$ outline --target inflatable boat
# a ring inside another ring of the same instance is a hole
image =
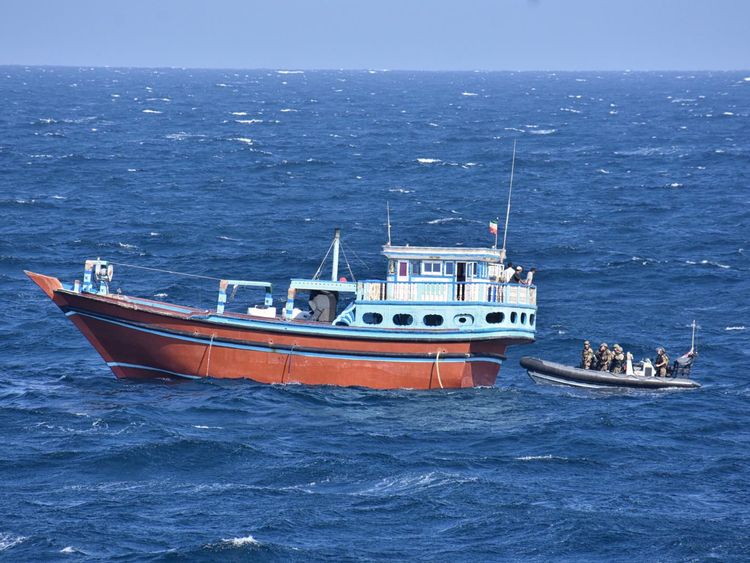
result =
[[[563,385],[586,388],[630,388],[653,389],[674,388],[687,389],[700,387],[699,382],[683,377],[662,377],[651,375],[639,375],[613,374],[606,371],[589,370],[565,365],[532,357],[523,357],[520,361],[521,366],[525,368],[528,374],[535,382],[540,383]]]

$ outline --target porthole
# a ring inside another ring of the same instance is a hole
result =
[[[529,319],[529,324],[533,326],[535,322],[535,314],[530,314]]]
[[[408,314],[397,314],[393,316],[393,323],[398,326],[407,326],[413,324],[413,319],[412,315]]]
[[[510,318],[511,322],[515,324],[517,321],[517,314],[516,312],[512,312]]]
[[[505,316],[503,312],[493,312],[486,315],[486,322],[492,324],[497,324],[503,322]]]
[[[469,326],[473,324],[474,320],[473,316],[468,314],[461,314],[454,317],[454,323],[460,327],[465,326]]]
[[[365,324],[373,325],[377,325],[382,323],[383,319],[382,315],[379,313],[372,312],[364,313],[362,319]]]
[[[526,323],[526,319],[527,317],[526,313],[522,313],[521,316],[521,324],[525,324]]]
[[[442,325],[444,321],[442,316],[434,314],[424,315],[423,322],[425,326],[430,326],[434,327]]]

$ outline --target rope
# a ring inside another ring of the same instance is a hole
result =
[[[330,253],[332,248],[334,244],[334,241],[332,241],[321,263],[312,279],[314,280],[318,278],[324,265],[327,258]]]
[[[214,339],[216,333],[212,333],[211,336],[208,352],[207,364],[206,373],[206,377],[210,376],[209,375],[210,364],[211,352]]]
[[[287,365],[288,367],[288,371],[289,375],[291,375],[293,356],[297,344],[293,343],[293,344],[287,356],[282,373],[281,383],[284,384],[284,380],[287,373]]]
[[[356,279],[352,271],[351,267],[349,263],[348,258],[344,249],[344,245],[342,244],[341,246],[341,250],[347,266],[350,275],[352,279],[352,280],[356,282]]]
[[[123,263],[114,262],[110,262],[111,264],[116,265],[122,267],[127,267],[158,272],[165,273],[182,276],[189,277],[212,280],[215,281],[221,281],[221,278],[214,277],[187,273],[163,269],[135,265]]]
[[[444,388],[441,378],[439,366],[439,359],[441,351],[442,350],[438,350],[436,356],[435,362],[438,379],[439,384],[441,389],[445,389]]]

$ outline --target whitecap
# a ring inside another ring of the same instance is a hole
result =
[[[247,535],[249,536],[227,539],[223,539],[222,541],[231,545],[234,547],[240,547],[248,545],[258,546],[261,543],[251,535]]]
[[[134,168],[129,168],[128,167],[127,172],[135,172],[138,170]]]
[[[748,82],[750,82],[750,77],[747,77],[743,78],[743,81]]]
[[[514,459],[518,461],[531,461],[552,460],[557,460],[566,461],[569,459],[565,457],[560,457],[551,455],[550,453],[546,455],[539,455],[533,456],[535,455],[515,457]]]
[[[4,551],[17,545],[21,543],[27,539],[27,537],[21,536],[16,536],[9,533],[0,533],[0,551]]]
[[[474,162],[468,162],[463,165],[464,168],[474,167],[478,165],[478,163]]]
[[[529,134],[543,135],[547,135],[552,134],[556,132],[556,129],[533,129],[528,131]]]
[[[439,124],[433,122],[430,122],[429,121],[428,126],[435,127],[439,127]]]
[[[477,93],[469,92],[462,92],[462,95],[465,96],[469,97],[478,96],[478,94]]]
[[[168,297],[168,294],[163,292],[159,293],[154,294],[154,297],[160,298],[164,298]]]
[[[240,112],[231,112],[231,115],[238,116],[244,116],[248,115],[247,112],[243,111],[238,111]]]
[[[409,193],[413,193],[414,190],[407,189],[405,188],[397,187],[395,188],[391,188],[388,190],[389,192],[402,193],[406,194]]]
[[[604,174],[609,174],[611,173],[607,170],[602,168],[598,169],[595,171]]]
[[[293,108],[284,108],[279,110],[283,113],[294,112],[298,112],[298,110]]]
[[[241,137],[235,137],[237,138],[232,138],[231,140],[240,142],[249,145],[253,145],[253,140],[249,138]]]
[[[222,235],[216,237],[222,240],[239,242],[239,239],[234,238]]]
[[[462,218],[460,217],[447,217],[449,218],[444,218],[436,219],[428,221],[428,224],[441,224],[456,221],[462,220]]]
[[[215,85],[218,87],[228,87],[228,85],[224,83],[219,83]]]
[[[149,235],[152,236],[160,236],[160,233],[158,232],[150,232]]]
[[[149,109],[146,109],[142,110],[142,113],[153,114],[161,114],[162,112],[157,110]]]
[[[83,552],[72,546],[67,546],[60,550],[60,553],[67,554],[83,553]]]
[[[678,188],[683,187],[683,185],[682,183],[674,182],[669,184],[668,183],[668,187],[674,188]]]
[[[415,160],[421,164],[435,164],[443,162],[439,159],[429,158],[418,158]]]
[[[264,121],[260,119],[241,119],[239,120],[235,120],[236,123],[241,124],[250,124],[261,123]]]
[[[743,325],[740,325],[736,326],[728,326],[724,329],[727,331],[742,331],[746,330],[746,327]]]
[[[728,116],[733,116],[736,115],[732,112],[726,111],[721,115]]]
[[[277,75],[278,74],[285,75],[300,74],[304,74],[304,70],[276,70]]]
[[[129,249],[134,249],[138,247],[136,245],[119,242],[118,241],[118,245],[122,248]]]
[[[582,111],[577,109],[564,107],[565,108],[560,108],[560,111],[563,111],[578,114],[582,113]]]
[[[199,429],[223,429],[223,427],[214,426],[200,425],[193,425],[194,428]]]
[[[66,197],[58,195],[53,195],[51,199],[62,200],[66,199]]]

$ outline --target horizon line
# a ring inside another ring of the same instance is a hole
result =
[[[354,68],[332,67],[272,67],[268,66],[252,67],[216,67],[161,65],[148,66],[128,65],[54,64],[0,63],[0,68],[14,67],[29,68],[99,69],[154,70],[186,70],[245,71],[267,71],[295,73],[329,71],[327,72],[367,72],[374,73],[397,72],[434,73],[457,73],[461,72],[472,73],[524,73],[528,72],[547,73],[679,73],[694,72],[698,73],[713,72],[729,73],[734,72],[750,72],[750,68],[722,69],[699,68],[683,69],[650,69],[634,68],[612,69],[469,69],[452,68],[448,69],[379,68],[366,67]]]

